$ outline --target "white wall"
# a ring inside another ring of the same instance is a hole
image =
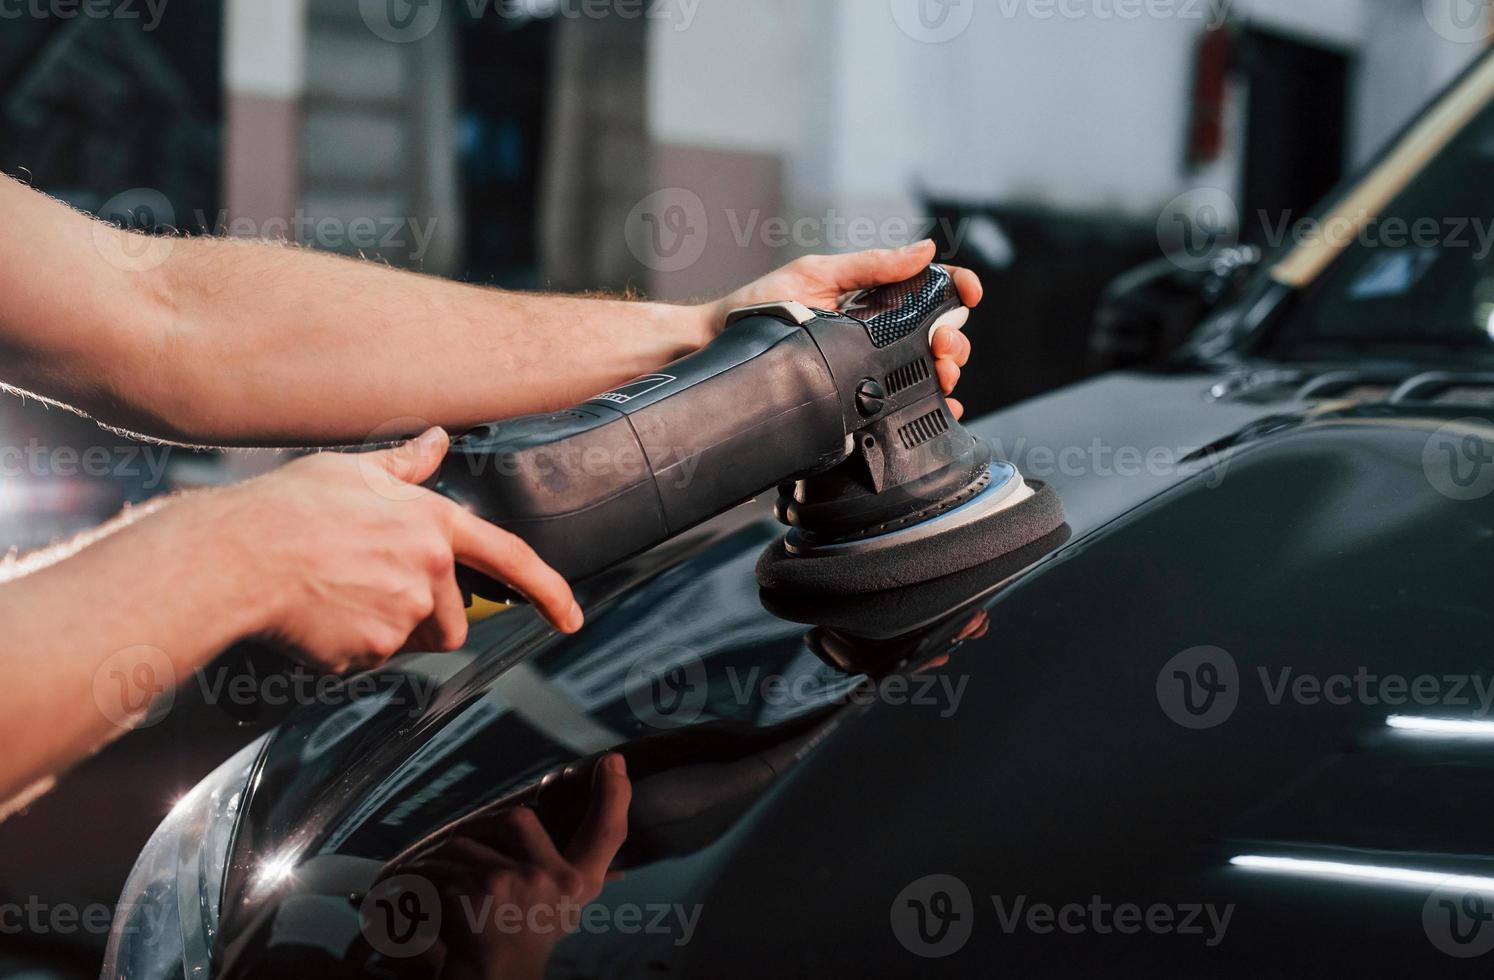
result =
[[[665,8],[673,13],[650,23],[648,55],[648,89],[650,129],[656,141],[716,149],[789,154],[798,139],[802,123],[800,108],[804,103],[802,60],[807,36],[801,28],[813,0],[698,0],[674,0]]]
[[[1226,160],[1202,173],[1187,173],[1183,161],[1196,39],[1226,0],[1160,0],[1173,16],[1118,17],[1116,0],[976,0],[964,32],[941,44],[916,40],[900,28],[891,10],[914,0],[703,0],[688,31],[663,21],[652,28],[650,106],[656,138],[668,142],[783,154],[790,201],[809,214],[829,208],[874,216],[912,212],[926,192],[981,201],[1030,201],[1076,210],[1155,215],[1162,204],[1192,185],[1236,186],[1243,133],[1237,125]],[[1480,50],[1477,45],[1446,40],[1430,28],[1420,0],[1232,0],[1229,16],[1359,55],[1351,115],[1351,160],[1361,162]]]

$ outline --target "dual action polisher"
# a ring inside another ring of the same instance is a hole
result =
[[[936,378],[931,344],[935,328],[963,325],[967,315],[948,270],[934,264],[911,280],[852,295],[839,313],[783,302],[736,310],[716,341],[692,355],[562,412],[524,417],[480,427],[456,439],[434,482],[434,489],[521,538],[569,581],[581,580],[777,486],[776,515],[790,530],[764,553],[756,570],[763,588],[801,595],[841,596],[883,591],[950,575],[1019,551],[1063,525],[1063,508],[1052,488],[1029,482],[954,419]],[[513,594],[501,584],[469,576],[463,583],[477,595],[502,600]]]

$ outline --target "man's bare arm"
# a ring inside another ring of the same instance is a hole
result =
[[[692,351],[710,340],[708,308],[499,291],[398,271],[375,263],[264,243],[206,238],[150,238],[96,221],[9,179],[0,179],[0,208],[10,217],[0,238],[0,351],[7,363],[3,381],[86,412],[111,425],[179,441],[228,445],[324,444],[360,441],[395,417],[411,417],[452,428],[572,404]]]
[[[567,584],[520,540],[417,485],[436,469],[447,450],[446,434],[436,429],[400,447],[357,455],[326,453],[299,459],[264,477],[228,488],[159,499],[70,545],[0,568],[0,677],[0,815],[17,795],[69,767],[137,721],[153,692],[169,690],[235,640],[267,636],[312,665],[333,672],[376,667],[402,649],[454,650],[466,641],[468,625],[453,567],[457,561],[515,586],[557,629],[579,630],[583,617]]]

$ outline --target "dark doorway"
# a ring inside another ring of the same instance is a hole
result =
[[[467,215],[464,280],[514,288],[542,288],[538,237],[542,156],[550,107],[550,82],[555,29],[554,20],[487,16],[468,19],[461,33],[461,80],[459,114],[459,148],[465,211]]]
[[[1344,174],[1350,57],[1344,53],[1264,31],[1249,29],[1241,36],[1241,69],[1249,88],[1243,194],[1245,237],[1266,244],[1266,224],[1279,227],[1284,218],[1301,219],[1338,183]]]

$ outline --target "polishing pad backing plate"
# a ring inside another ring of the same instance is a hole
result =
[[[927,537],[944,533],[985,518],[1018,504],[1033,496],[1033,492],[1013,466],[1006,463],[992,463],[988,472],[988,481],[983,489],[957,506],[923,520],[883,533],[867,535],[849,540],[824,543],[807,541],[797,528],[791,529],[784,539],[785,551],[797,557],[810,557],[865,553],[894,548]]]
[[[792,590],[802,595],[845,596],[901,588],[954,574],[1014,552],[1052,532],[1064,523],[1064,511],[1057,494],[1050,486],[1036,481],[1027,484],[1013,470],[1014,481],[996,481],[978,496],[938,516],[896,532],[795,553],[789,552],[786,539],[780,538],[764,552],[757,566],[758,582],[767,590]]]

